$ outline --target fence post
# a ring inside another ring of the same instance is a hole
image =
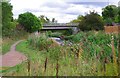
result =
[[[27,62],[28,60],[28,76],[30,76],[30,60],[28,58]]]
[[[47,66],[48,58],[46,56],[44,68],[44,72],[46,72]]]
[[[116,66],[117,63],[117,61],[116,54],[114,44],[114,37],[112,36],[111,44],[112,46],[112,52],[113,58],[113,62]]]
[[[58,78],[59,67],[58,60],[57,58],[56,69],[56,78]]]

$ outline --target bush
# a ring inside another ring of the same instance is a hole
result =
[[[49,33],[48,36],[51,37],[59,37],[63,34],[62,33],[56,32],[52,33]]]
[[[88,58],[86,57],[91,57],[89,58],[94,57],[99,57],[99,59],[103,60],[103,58],[109,58],[110,62],[111,60],[112,54],[111,41],[112,35],[114,38],[114,44],[115,48],[116,56],[118,56],[118,46],[117,48],[118,44],[118,40],[119,40],[118,36],[117,36],[114,34],[112,34],[110,35],[100,31],[99,32],[93,31],[89,31],[91,32],[81,32],[71,37],[70,36],[68,37],[70,41],[74,42],[76,45],[77,43],[80,44],[82,43],[82,46],[81,44],[83,51],[83,57]]]
[[[81,21],[80,22],[78,28],[79,26],[80,30],[84,31],[95,30],[103,30],[104,26],[104,23],[102,18],[99,14],[92,12],[90,12],[90,14],[85,15]]]
[[[28,39],[28,43],[35,48],[40,49],[38,50],[42,50],[46,49],[47,50],[50,46],[52,43],[52,41],[48,39],[46,35],[45,34],[41,34],[40,36],[31,35]]]
[[[41,29],[42,27],[40,20],[34,15],[32,13],[28,12],[22,14],[20,14],[18,20],[19,24],[21,24],[24,28],[26,31],[32,33],[30,32],[34,32]]]

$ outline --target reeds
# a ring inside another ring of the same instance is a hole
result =
[[[119,52],[118,55],[118,75],[120,78],[120,69],[119,71],[120,67],[120,38],[119,40],[118,51]]]

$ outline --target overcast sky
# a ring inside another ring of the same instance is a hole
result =
[[[107,4],[108,6],[108,1],[109,1],[109,4],[111,4],[117,5],[119,0],[16,0],[11,0],[10,2],[13,6],[13,10],[14,18],[18,18],[19,13],[20,14],[29,11],[27,12],[31,12],[37,16],[37,17],[41,15],[44,15],[51,19],[54,18],[60,23],[65,23],[69,22],[74,19],[76,19],[78,15],[85,15],[85,14],[90,12],[88,11],[92,11],[94,10],[100,14],[101,16],[102,8],[105,7]]]

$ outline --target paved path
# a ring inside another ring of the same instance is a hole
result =
[[[0,65],[0,67],[12,67],[17,65],[18,64],[19,64],[24,61],[27,60],[27,57],[21,53],[17,51],[16,50],[16,46],[19,42],[23,41],[21,40],[12,45],[10,51],[5,54],[0,56],[0,58],[3,60],[0,60],[0,63],[3,63],[1,64]]]

